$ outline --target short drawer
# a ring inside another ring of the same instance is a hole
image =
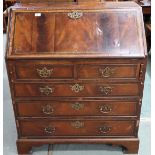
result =
[[[44,62],[37,61],[31,62],[27,61],[25,62],[16,62],[15,67],[15,69],[16,79],[20,80],[43,80],[48,79],[46,80],[57,79],[72,79],[74,75],[73,68],[74,68],[73,65],[53,64],[52,63],[48,61],[49,62],[44,61]]]
[[[53,136],[51,137],[58,136],[134,136],[135,123],[137,123],[135,121],[117,120],[118,121],[110,120],[107,121],[103,120],[49,120],[45,119],[47,120],[25,120],[19,121],[21,136]]]
[[[126,79],[137,79],[139,75],[139,65],[137,64],[113,64],[99,65],[95,65],[89,64],[91,65],[79,65],[78,68],[77,72],[79,80],[80,79],[87,79],[85,80],[94,79]]]
[[[94,100],[96,101],[21,101],[16,104],[19,118],[20,117],[43,117],[62,116],[117,116],[136,116],[137,107],[137,103],[133,101],[111,101],[107,100],[100,101]]]
[[[117,84],[97,83],[16,83],[14,88],[16,97],[52,97],[56,96],[69,97],[94,97],[98,96],[98,97],[117,96],[139,96],[139,87],[138,83],[123,83]]]

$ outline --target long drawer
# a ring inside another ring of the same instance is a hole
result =
[[[137,102],[135,101],[114,101],[104,100],[100,101],[94,100],[96,101],[21,101],[16,104],[17,109],[19,118],[20,117],[41,117],[60,116],[136,116],[137,104]]]
[[[101,120],[49,120],[45,119],[47,120],[21,120],[19,121],[20,129],[21,136],[25,136],[29,137],[34,136],[53,136],[51,137],[58,136],[134,136],[134,132],[136,121],[120,120],[112,121],[114,120],[107,120],[109,121]]]
[[[139,96],[140,92],[138,83],[122,83],[118,84],[104,83],[97,83],[93,82],[95,83],[16,83],[14,87],[15,95],[17,97],[30,97],[51,96],[73,97],[92,97],[96,96],[100,97],[109,96]]]

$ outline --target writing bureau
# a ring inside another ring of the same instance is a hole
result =
[[[16,5],[10,9],[8,30],[8,34],[6,56],[6,62],[15,117],[18,135],[17,148],[19,154],[28,154],[33,146],[39,146],[45,144],[76,143],[96,143],[117,145],[121,146],[126,153],[137,153],[139,145],[138,131],[143,92],[144,80],[147,59],[145,38],[141,8],[135,2],[108,2],[105,3],[52,4],[43,3],[31,4],[20,4]]]

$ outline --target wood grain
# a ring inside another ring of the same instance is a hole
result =
[[[105,100],[83,101],[78,101],[74,100],[76,101],[41,101],[21,101],[16,105],[19,117],[41,117],[64,116],[112,116],[118,117],[119,116],[136,116],[137,106],[138,106],[136,102],[132,101],[120,101],[116,100],[116,101]]]
[[[114,121],[108,120],[110,121],[92,120],[54,120],[56,121],[50,120],[43,120],[39,119],[34,121],[32,118],[31,120],[25,120],[19,121],[21,133],[21,137],[40,137],[40,139],[42,135],[44,137],[48,137],[63,136],[65,137],[70,136],[78,137],[83,136],[92,136],[90,137],[99,136],[103,137],[110,136],[134,136],[135,121],[121,121],[123,120],[118,121]],[[55,131],[51,133],[45,132],[45,128],[48,128],[46,127],[55,128]],[[104,132],[106,133],[100,131],[100,128],[104,127],[110,128],[110,130]],[[78,122],[82,123],[82,126],[78,127],[77,128],[72,125]]]

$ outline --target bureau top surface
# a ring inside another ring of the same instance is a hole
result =
[[[7,58],[39,58],[61,58],[65,58],[108,57],[145,57],[146,53],[146,49],[142,15],[141,9],[136,3],[122,2],[109,2],[105,3],[91,3],[54,4],[45,3],[31,4],[17,4],[11,9],[10,13],[8,33],[7,52]]]

